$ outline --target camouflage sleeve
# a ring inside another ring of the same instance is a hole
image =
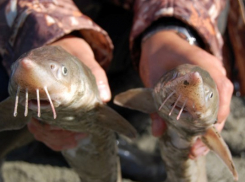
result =
[[[195,30],[205,44],[205,49],[216,56],[221,59],[221,50],[223,42],[221,35],[217,27],[217,18],[220,12],[225,5],[225,0],[208,0],[204,1],[192,0],[180,0],[176,1],[170,0],[135,0],[134,9],[134,22],[131,33],[130,40],[130,44],[134,60],[137,67],[138,63],[140,54],[140,45],[142,34],[152,23],[165,17],[169,17],[177,19],[186,24],[191,28]]]
[[[0,47],[0,51],[3,61],[4,66],[9,70],[10,66],[20,55],[29,50],[52,42],[73,31],[78,31],[81,35],[90,45],[94,51],[96,60],[104,67],[106,68],[111,59],[113,46],[110,39],[105,31],[103,30],[89,18],[81,13],[75,5],[72,0],[10,0],[0,1],[0,14],[1,28]]]

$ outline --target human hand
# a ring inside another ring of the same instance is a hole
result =
[[[78,143],[78,141],[82,139],[87,137],[87,134],[83,133],[73,132],[62,129],[58,127],[52,126],[51,125],[39,122],[38,120],[33,118],[27,125],[30,132],[34,135],[35,139],[42,142],[50,148],[55,151],[60,151],[76,147]]]
[[[81,38],[76,37],[72,36],[65,36],[65,37],[51,44],[52,45],[56,46],[60,46],[71,54],[75,56],[89,68],[92,72],[96,79],[97,84],[100,94],[100,96],[103,102],[108,102],[111,98],[111,94],[106,74],[104,70],[98,63],[95,59],[94,54],[91,48],[87,42]]]
[[[187,63],[197,65],[208,71],[215,82],[217,86],[219,94],[220,104],[219,102],[218,121],[216,127],[220,132],[224,125],[225,121],[228,116],[230,107],[230,103],[233,90],[233,86],[231,82],[227,79],[225,70],[222,65],[221,61],[215,57],[204,50],[196,46],[191,45],[186,41],[179,37],[176,33],[169,31],[162,31],[155,34],[142,43],[141,57],[140,62],[139,69],[142,80],[146,87],[153,87],[163,74],[181,64]],[[152,121],[152,132],[154,136],[158,137],[162,135],[166,128],[166,123],[156,114],[151,115]],[[208,152],[208,149],[199,139],[193,146],[190,152],[190,158],[194,158],[199,156],[204,155]]]
[[[95,77],[102,101],[107,103],[111,98],[111,94],[106,74],[105,72],[98,63],[95,59],[93,52],[91,48],[85,40],[72,36],[65,36],[65,37],[51,44],[51,45],[60,46],[73,55],[79,58],[84,64],[90,68]],[[29,124],[28,122],[28,127],[29,131],[33,134],[36,139],[44,143],[53,150],[58,151],[76,147],[79,139],[85,138],[88,135],[84,133],[80,133],[69,131],[64,130],[60,128],[51,126],[47,124],[41,124],[38,120],[33,119]]]

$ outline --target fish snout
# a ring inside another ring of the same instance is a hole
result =
[[[26,57],[24,58],[19,61],[20,63],[20,67],[18,67],[18,69],[29,70],[33,69],[34,65],[35,66],[34,62],[30,59]]]

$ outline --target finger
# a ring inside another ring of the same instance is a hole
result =
[[[34,125],[30,124],[28,125],[30,132],[32,132],[35,137],[40,141],[42,141],[46,140],[52,142],[52,141],[57,142],[65,143],[66,139],[71,140],[73,137],[75,141],[75,136],[82,138],[82,137],[86,137],[86,134],[84,133],[79,133],[65,130],[59,129],[61,130],[53,130],[47,129],[43,127],[38,126],[38,127]]]
[[[92,67],[91,70],[94,75],[96,79],[96,81],[100,94],[100,96],[103,102],[107,102],[110,101],[111,97],[111,94],[108,81],[105,71],[98,65],[96,65]]]
[[[97,85],[100,95],[101,98],[103,102],[107,102],[110,101],[111,97],[111,93],[108,81],[107,76],[104,70],[93,57],[87,57],[84,60],[84,55],[77,54],[78,58],[80,57],[83,61],[86,66],[88,66],[95,77]],[[82,56],[83,58],[81,58]]]
[[[37,119],[32,118],[31,120],[27,125],[30,132],[34,134],[34,133],[39,132],[40,132],[40,128],[42,128],[42,127],[40,123]]]
[[[107,102],[110,101],[111,97],[111,94],[108,81],[107,76],[104,70],[94,58],[93,56],[86,56],[79,51],[76,55],[77,57],[81,59],[86,66],[88,66],[95,77],[97,85],[99,90],[100,96],[103,102]]]
[[[226,78],[224,79],[226,80],[219,80],[217,84],[217,87],[220,95],[219,96],[220,101],[219,106],[218,119],[218,123],[223,123],[226,119],[228,116],[230,112],[230,104],[232,96],[233,90],[233,86],[231,82]]]
[[[197,140],[191,148],[189,156],[189,158],[194,159],[200,156],[206,155],[210,150],[209,149],[201,140],[202,139],[197,139]],[[220,132],[223,129],[225,122],[221,123],[219,123],[215,124],[216,129]]]
[[[217,131],[221,132],[225,124],[225,122],[221,122],[223,123],[219,123],[215,124],[215,129],[216,127]]]
[[[47,144],[54,145],[66,145],[71,143],[75,143],[78,141],[76,140],[75,139],[74,135],[72,135],[64,137],[61,134],[61,138],[57,137],[52,137],[52,135],[45,135],[38,133],[37,133],[34,135],[37,140]]]
[[[71,36],[67,36],[52,44],[55,45],[59,45],[61,46],[84,63],[85,65],[89,67],[96,79],[97,84],[100,94],[100,96],[103,102],[108,102],[111,98],[111,94],[108,82],[107,77],[104,70],[103,69],[95,59],[94,56],[93,52],[91,48],[86,41],[83,40],[83,39]]]
[[[87,137],[87,134],[85,133],[81,133],[69,131],[61,129],[58,129],[52,130],[50,125],[46,124],[40,124],[39,121],[38,121],[34,119],[33,121],[28,124],[29,131],[32,133],[37,140],[49,145],[49,146],[54,145],[68,145],[72,143],[76,142],[82,139]],[[74,145],[73,143],[72,147]]]
[[[191,148],[189,155],[189,158],[194,159],[200,156],[206,155],[208,153],[209,149],[201,140],[201,139],[198,138],[196,142],[195,142]]]
[[[62,140],[57,138],[53,140],[51,139],[47,136],[46,137],[42,135],[35,135],[35,137],[37,140],[42,142],[50,148],[55,151],[60,151],[74,148],[78,145],[78,141],[87,137],[87,135],[85,134],[80,133],[72,135],[70,137],[62,139]]]
[[[58,127],[54,127],[48,124],[44,123],[42,123],[38,120],[34,118],[32,118],[31,122],[29,122],[27,126],[28,126],[29,130],[33,133],[38,132],[43,132],[41,133],[49,132],[51,130],[63,131],[63,129]]]
[[[43,143],[50,148],[55,151],[61,151],[70,149],[75,148],[77,144],[73,144],[73,143],[63,146],[65,145],[57,145],[55,144]]]
[[[152,132],[153,136],[158,137],[160,137],[164,132],[167,128],[166,124],[158,114],[151,114],[150,116],[152,120]]]

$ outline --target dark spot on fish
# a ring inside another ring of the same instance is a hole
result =
[[[216,121],[215,119],[214,123],[215,125],[218,121],[216,117]]]
[[[189,83],[186,79],[184,82],[184,85],[189,85]]]

